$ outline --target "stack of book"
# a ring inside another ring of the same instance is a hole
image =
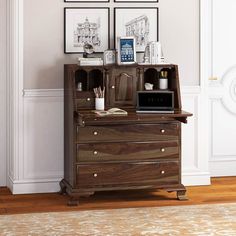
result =
[[[93,57],[95,58],[78,58],[78,65],[83,66],[92,66],[103,65],[103,60],[101,58],[97,58]]]
[[[152,64],[156,64],[164,62],[164,59],[162,51],[161,44],[158,42],[150,42],[149,45],[149,63]]]

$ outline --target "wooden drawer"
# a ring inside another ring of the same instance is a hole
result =
[[[94,94],[91,92],[77,92],[76,95],[77,97],[75,101],[76,109],[77,110],[79,110],[81,108],[94,109],[95,105],[95,101]]]
[[[115,161],[123,161],[138,160],[171,159],[179,159],[179,150],[178,141],[158,141],[160,142],[141,143],[137,142],[133,142],[127,143],[128,142],[114,143],[105,143],[83,144],[77,144],[77,162],[84,162]]]
[[[83,143],[107,141],[107,142],[124,141],[140,141],[165,140],[177,140],[179,132],[179,123],[164,123],[162,124],[147,124],[127,125],[123,125],[117,126],[119,125],[101,126],[92,126],[82,127],[78,126],[77,133],[77,142]]]
[[[112,186],[127,185],[160,185],[177,184],[179,181],[179,161],[172,161],[170,162],[153,162],[131,163],[123,163],[111,164],[109,163],[105,164],[77,165],[77,169],[76,182],[79,187],[88,187],[97,186],[95,187],[103,186],[107,187]]]

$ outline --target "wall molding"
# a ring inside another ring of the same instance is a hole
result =
[[[63,97],[64,95],[64,89],[24,89],[23,93],[25,98],[30,97]]]
[[[6,171],[7,167],[6,163],[7,161],[6,154],[7,156],[6,139],[6,128],[7,120],[6,113],[7,105],[6,107],[7,99],[7,92],[6,94],[7,89],[6,84],[7,84],[6,75],[6,57],[7,59],[6,50],[6,43],[7,45],[6,34],[7,30],[6,23],[6,7],[7,1],[5,0],[4,1],[0,1],[0,164],[1,162],[0,169],[0,186],[6,186]]]

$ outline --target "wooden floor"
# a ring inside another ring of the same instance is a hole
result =
[[[139,207],[162,206],[205,204],[219,203],[236,202],[236,177],[226,177],[222,178],[212,178],[212,185],[208,186],[188,187],[187,188],[188,201],[177,201],[175,193],[168,193],[164,191],[152,191],[144,190],[124,191],[100,192],[88,198],[81,198],[80,205],[76,207],[71,207],[67,206],[68,196],[64,196],[57,193],[47,194],[12,195],[7,188],[0,188],[0,214],[8,214],[23,213],[40,212],[63,211],[80,210],[101,209],[118,208]]]

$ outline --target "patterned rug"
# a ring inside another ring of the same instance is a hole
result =
[[[84,236],[155,236],[159,235],[166,236],[236,236],[236,203],[229,203],[227,204],[197,205],[189,206],[154,207],[136,208],[121,209],[81,211],[71,212],[43,213],[8,215],[4,215],[0,216],[0,236],[16,236],[20,235],[29,236],[59,236],[64,235],[73,236],[75,235]]]

